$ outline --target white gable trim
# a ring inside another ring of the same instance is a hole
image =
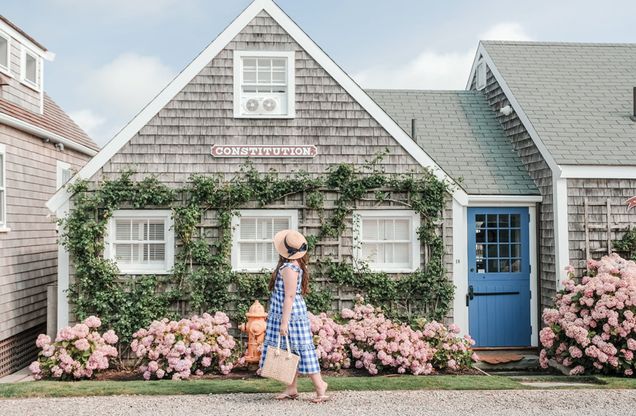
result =
[[[636,179],[636,166],[614,166],[592,165],[560,165],[561,171],[561,178],[602,179]]]
[[[515,112],[525,127],[542,156],[549,166],[552,171],[553,175],[560,176],[560,170],[559,166],[545,145],[541,140],[537,132],[509,87],[504,78],[498,70],[494,62],[486,50],[481,42],[480,42],[471,71],[469,80],[466,89],[469,89],[472,84],[478,62],[480,57],[488,66]]]
[[[423,166],[431,169],[438,178],[456,185],[454,180],[442,170],[426,152],[392,119],[317,45],[271,0],[254,0],[228,27],[139,113],[92,159],[71,179],[70,184],[79,179],[88,179],[94,175],[136,134],[164,107],[213,59],[218,55],[251,20],[264,10],[315,60],[416,160]],[[71,197],[65,188],[56,192],[46,205],[53,213]],[[455,186],[454,197],[463,202],[467,201],[466,194],[459,186]]]

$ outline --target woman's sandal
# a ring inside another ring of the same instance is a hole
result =
[[[322,403],[326,402],[330,400],[330,397],[325,395],[320,395],[322,396],[318,396],[312,399],[311,400],[312,403]]]
[[[298,398],[298,393],[294,394],[291,394],[283,393],[274,397],[275,400],[294,400]]]

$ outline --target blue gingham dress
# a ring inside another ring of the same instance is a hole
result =
[[[284,295],[284,283],[281,273],[282,269],[288,267],[298,272],[297,293],[293,303],[288,332],[292,352],[300,356],[298,370],[299,374],[312,374],[320,372],[320,367],[311,331],[307,308],[301,292],[303,273],[299,267],[291,263],[284,263],[278,271],[273,291],[269,303],[269,311],[267,319],[266,333],[259,367],[262,367],[269,346],[277,346],[280,333],[280,326],[282,318]],[[282,349],[287,349],[284,337],[280,344]]]

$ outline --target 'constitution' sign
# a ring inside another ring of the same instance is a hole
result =
[[[234,157],[275,158],[314,158],[317,154],[317,147],[314,145],[213,145],[211,148],[211,155],[215,157],[226,158]]]

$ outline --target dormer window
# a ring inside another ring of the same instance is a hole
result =
[[[486,69],[486,65],[484,61],[480,60],[478,64],[477,64],[475,76],[475,85],[477,90],[480,90],[486,87],[487,79]]]
[[[234,116],[241,118],[293,118],[295,114],[295,104],[294,97],[295,91],[294,78],[295,52],[249,51],[235,51],[234,56]]]
[[[8,74],[9,73],[10,59],[10,48],[9,37],[1,32],[0,33],[0,71],[4,72]]]
[[[22,81],[26,84],[36,89],[40,89],[40,58],[35,54],[27,49],[23,49],[22,69],[21,73]]]

